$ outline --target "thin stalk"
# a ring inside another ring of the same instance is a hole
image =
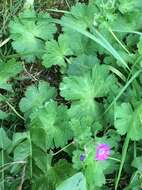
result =
[[[22,173],[20,185],[19,184],[18,190],[22,190],[23,189],[23,185],[25,178],[26,165],[24,165]]]
[[[73,141],[67,145],[55,153],[52,154],[52,156],[54,156],[58,154],[70,146],[76,142]]]
[[[7,101],[6,102],[7,104],[13,111],[18,117],[25,121],[25,118],[21,116],[11,104]]]
[[[131,77],[129,81],[127,81],[127,82],[123,88],[122,88],[118,94],[114,99],[112,102],[105,111],[104,113],[106,113],[112,106],[120,97],[125,91],[129,86],[139,75],[142,71],[142,70],[137,71],[132,77]]]
[[[22,164],[24,164],[28,162],[21,160],[23,161],[17,161],[8,163],[1,165],[0,164],[0,168],[2,168],[9,165]]]
[[[0,170],[0,173],[1,173],[7,169],[9,169],[9,167],[10,167],[16,164],[26,164],[26,161],[16,161],[16,162],[6,163],[6,164],[2,164],[0,167],[1,170]],[[2,169],[1,168],[2,168]]]
[[[135,31],[123,30],[119,30],[113,29],[113,31],[121,33],[129,33],[136,34],[141,36],[142,34],[141,32]]]
[[[119,70],[114,67],[110,65],[109,66],[109,70],[113,72],[115,74],[125,82],[126,82],[126,78]]]
[[[128,133],[125,139],[122,151],[122,156],[120,165],[118,174],[115,185],[115,190],[119,189],[118,188],[119,183],[122,171],[123,167],[126,157],[127,152],[130,139],[129,137],[129,133]]]
[[[122,43],[117,37],[111,29],[112,28],[108,28],[109,31],[114,38],[123,49],[130,55],[130,52],[129,51]]]
[[[56,9],[47,9],[47,11],[54,12],[67,14],[72,14],[68,11]]]
[[[135,173],[135,174],[132,179],[131,178],[130,185],[131,185],[138,174],[142,174],[137,170]]]
[[[127,82],[130,78],[130,77],[132,74],[134,67],[136,67],[137,64],[142,60],[142,56],[139,56],[134,63],[131,68],[131,69],[127,78]]]
[[[68,64],[72,64],[70,60],[67,58],[64,59],[66,60]]]
[[[0,43],[0,48],[10,41],[10,38],[5,39],[3,42]]]
[[[2,171],[2,182],[3,180],[2,185],[2,190],[4,190],[5,189],[4,180],[5,173],[6,172]],[[1,145],[2,149],[1,153],[2,155],[1,156],[3,157],[1,158],[2,160],[2,164],[4,164],[4,156],[3,145],[3,141],[2,143],[2,147]]]
[[[135,149],[137,149],[136,145],[136,141],[134,141],[134,160],[137,156],[137,150]]]
[[[116,158],[110,157],[110,155],[108,159],[119,162],[120,162],[122,161]]]
[[[32,165],[33,167],[32,156],[33,156],[32,149],[32,144],[30,132],[29,131],[28,140],[29,138],[30,148],[30,175],[32,180],[33,174],[33,170]]]
[[[65,0],[66,3],[69,9],[71,8],[70,4],[69,4],[68,0]]]
[[[113,0],[112,5],[112,7],[114,7],[116,2],[116,0]]]

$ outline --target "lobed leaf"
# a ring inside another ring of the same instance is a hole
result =
[[[28,114],[30,113],[37,108],[41,106],[47,101],[55,97],[56,95],[56,91],[54,87],[50,87],[48,83],[43,81],[40,81],[38,85],[39,86],[33,85],[28,87],[25,93],[25,97],[22,98],[19,104],[20,109],[23,113]]]
[[[142,106],[140,102],[140,104],[137,108],[133,110],[130,104],[128,103],[123,103],[120,105],[116,105],[115,112],[114,120],[114,124],[116,128],[118,133],[121,135],[125,135],[127,132],[129,137],[132,140],[138,140],[142,139]]]
[[[43,42],[46,40],[51,39],[56,30],[56,28],[54,24],[52,24],[51,19],[47,13],[42,13],[36,14],[36,12],[31,8],[28,9],[24,9],[24,11],[19,14],[19,16],[14,18],[14,20],[10,22],[9,26],[11,37],[13,40],[12,45],[15,50],[19,53],[20,53],[22,58],[26,60],[28,62],[34,62],[37,56],[39,59],[43,53],[45,43]]]

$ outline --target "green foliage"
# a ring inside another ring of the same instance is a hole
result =
[[[57,108],[57,103],[53,101],[50,101],[46,103],[45,106],[38,108],[40,109],[35,110],[33,114],[32,113],[30,117],[31,119],[32,132],[31,132],[33,136],[32,139],[35,145],[36,144],[38,146],[42,146],[43,145],[44,148],[42,149],[44,150],[55,147],[62,147],[66,145],[68,141],[71,137],[71,133],[68,127],[68,120],[67,111],[66,107],[65,107],[61,105],[58,107]],[[38,145],[37,142],[38,144],[37,140],[38,138],[36,134],[42,134],[42,136],[44,139],[42,144]],[[64,115],[64,117],[61,116]],[[45,143],[46,141],[46,145]]]
[[[107,96],[108,93],[115,82],[112,75],[110,74],[107,66],[100,66],[99,64],[95,64],[88,72],[84,73],[80,76],[74,76],[64,77],[64,78],[60,86],[61,95],[67,100],[71,100],[72,101],[72,105],[70,110],[69,110],[71,115],[88,115],[93,115],[98,116],[99,114],[99,108],[98,104],[95,100],[95,98],[99,98]]]
[[[56,29],[54,24],[52,22],[51,24],[51,19],[48,14],[43,13],[37,14],[32,8],[30,9],[26,9],[21,12],[19,16],[14,19],[14,20],[10,22],[9,26],[11,35],[11,37],[13,40],[12,45],[15,50],[19,53],[21,54],[22,58],[23,58],[28,62],[34,62],[36,57],[40,58],[42,54],[44,49],[44,41],[52,38],[52,35],[55,33]]]
[[[131,1],[125,0],[119,0],[120,4],[119,8],[122,13],[132,12],[137,11],[141,11],[142,9],[142,2],[139,0],[129,0]]]
[[[6,62],[2,62],[4,61],[0,60],[0,88],[8,90],[11,90],[11,85],[7,83],[12,77],[14,77],[23,70],[22,67],[22,66],[21,62],[17,62],[15,59],[11,59]]]
[[[89,119],[90,118],[85,119],[87,118],[84,118],[79,120],[75,119],[72,119],[70,123],[71,128],[73,132],[75,142],[80,146],[82,147],[87,143],[85,142],[90,142],[92,140],[91,135],[92,135],[91,130],[91,124],[92,124]]]
[[[0,138],[1,136],[0,141],[0,148],[4,150],[8,150],[10,148],[11,142],[11,141],[8,137],[4,129],[2,128],[0,128]]]
[[[51,67],[53,65],[66,66],[65,60],[66,56],[72,55],[72,51],[71,50],[68,46],[68,44],[65,37],[61,35],[60,35],[58,39],[58,42],[54,40],[48,41],[47,40],[46,47],[46,52],[43,56],[43,62],[42,64],[47,68]]]
[[[141,36],[139,42],[137,46],[138,46],[138,50],[141,56],[142,52],[142,40]]]
[[[141,124],[142,118],[142,108],[141,101],[139,105],[133,112],[133,110],[130,104],[128,103],[123,103],[119,106],[116,106],[115,119],[115,126],[119,134],[123,135],[127,133],[128,133],[129,137],[133,140],[138,140],[142,139],[142,122]]]
[[[91,7],[84,4],[78,3],[78,4],[72,7],[70,11],[70,14],[63,16],[62,20],[65,22],[70,23],[68,24],[73,25],[80,28],[85,29],[88,27],[92,26],[94,21],[94,13],[95,9],[92,5]]]
[[[49,164],[50,156],[49,154],[47,157],[46,155],[46,162],[41,162],[42,166],[43,164],[44,172],[44,176],[43,174],[41,175],[39,170],[39,172],[37,176],[35,176],[35,180],[33,185],[32,188],[33,190],[37,190],[50,189],[54,189],[63,181],[61,180],[65,180],[69,177],[74,174],[74,172],[71,166],[68,162],[64,160],[60,160],[60,161],[56,163],[54,167],[50,167],[52,166],[48,165],[47,169],[45,166],[47,165],[47,163]],[[44,161],[43,159],[37,159],[37,161],[41,160]],[[36,157],[39,158],[41,157]],[[45,156],[44,157],[45,159]]]
[[[7,113],[2,111],[1,109],[0,112],[0,119],[3,120],[7,118],[8,116],[8,114]]]
[[[90,0],[89,3],[77,3],[70,7],[70,1],[65,1],[68,6],[68,11],[60,10],[47,10],[45,6],[38,8],[38,2],[28,0],[21,11],[14,16],[10,19],[9,30],[10,37],[0,43],[1,50],[0,71],[0,183],[0,189],[19,190],[23,189],[26,190],[66,190],[102,190],[113,189],[138,190],[142,188],[142,169],[141,165],[142,157],[141,153],[142,139],[142,39],[141,35],[142,27],[142,4],[140,0],[118,0],[120,1],[110,0],[97,1]],[[105,149],[100,149],[100,145],[104,145]],[[3,36],[9,37],[6,32]],[[51,14],[45,13],[51,11]]]
[[[132,165],[132,166],[136,168],[140,171],[142,171],[141,163],[142,159],[142,157],[137,157],[133,160]]]
[[[68,189],[69,190],[73,188],[75,190],[86,190],[86,180],[82,173],[78,173],[76,174],[65,181],[58,187],[57,186],[56,190],[64,190]]]
[[[83,163],[80,163],[80,161],[78,161],[82,152],[80,151],[75,151],[74,154],[73,160],[74,164],[74,168],[78,170],[82,169],[87,180],[88,187],[89,189],[93,189],[95,187],[101,187],[104,183],[105,185],[105,178],[104,174],[105,168],[106,170],[109,165],[110,164],[104,161],[103,162],[99,161],[95,161],[95,156],[94,158],[95,152],[95,145],[92,143],[88,143],[86,149],[87,153],[86,156],[87,156]]]
[[[23,113],[28,114],[30,113],[37,108],[43,105],[44,105],[44,103],[52,98],[54,98],[56,94],[56,91],[54,87],[50,87],[49,84],[43,81],[40,81],[38,85],[38,86],[33,85],[27,88],[27,89],[25,93],[25,97],[21,99],[19,106],[20,106],[20,109]]]
[[[95,98],[99,97],[103,97],[106,96],[109,90],[109,89],[113,82],[113,79],[111,75],[109,75],[109,71],[107,66],[101,66],[97,64],[92,68],[91,72],[85,73],[84,76],[77,76],[65,77],[62,83],[61,84],[60,91],[61,89],[61,95],[65,97],[68,100],[76,100],[89,102],[89,100],[91,101]]]

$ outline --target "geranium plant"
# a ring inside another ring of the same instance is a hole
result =
[[[20,190],[24,189],[43,190],[102,190],[113,189],[138,190],[142,188],[142,169],[141,165],[142,157],[141,153],[142,127],[142,41],[141,32],[142,28],[141,24],[142,18],[142,2],[139,0],[113,0],[95,1],[91,0],[87,3],[77,3],[70,7],[68,11],[58,10],[47,10],[59,13],[60,19],[51,16],[47,11],[37,11],[33,1],[27,1],[19,14],[12,19],[9,24],[10,44],[13,50],[14,55],[3,56],[0,62],[0,121],[1,125],[0,136],[0,149],[1,153],[0,162],[1,171],[0,182],[0,189]]]

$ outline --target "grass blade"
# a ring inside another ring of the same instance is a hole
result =
[[[142,35],[142,33],[137,31],[125,30],[120,30],[112,29],[113,32],[124,33],[130,33],[140,35]]]
[[[127,152],[130,139],[129,137],[129,133],[128,133],[125,139],[122,152],[122,156],[120,165],[118,174],[115,185],[115,190],[119,189],[118,188],[119,183],[122,171],[123,167],[126,157]]]
[[[119,98],[129,86],[139,75],[142,71],[142,70],[140,70],[136,72],[125,85],[114,99],[107,109],[106,108],[105,113],[108,111]]]

